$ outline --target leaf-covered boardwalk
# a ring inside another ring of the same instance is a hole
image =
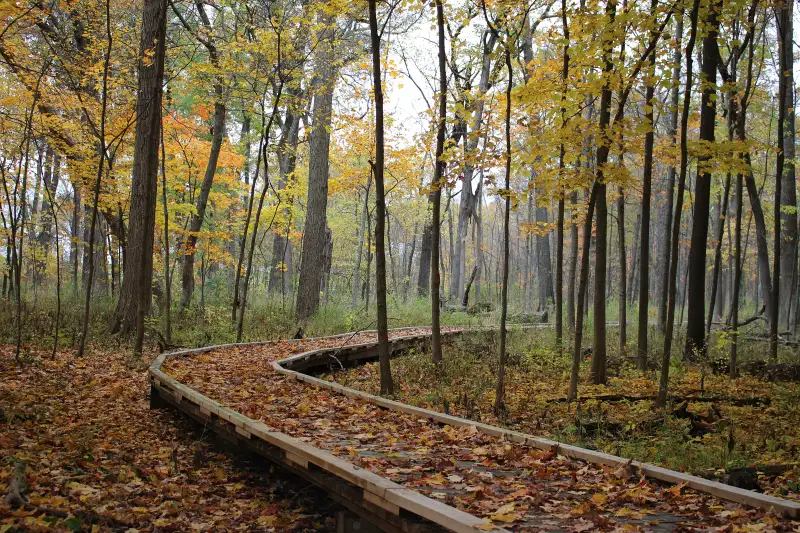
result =
[[[490,523],[507,529],[538,531],[800,531],[800,523],[759,510],[726,501],[677,485],[670,485],[644,478],[630,468],[599,466],[565,457],[554,450],[542,450],[486,435],[471,427],[452,427],[418,416],[381,408],[361,398],[354,398],[299,381],[273,370],[272,362],[314,349],[375,341],[373,334],[360,334],[350,337],[229,347],[190,356],[170,359],[164,367],[165,372],[182,383],[240,413],[381,476],[474,515],[487,519],[486,528],[491,529]]]

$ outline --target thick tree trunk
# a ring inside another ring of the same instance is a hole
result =
[[[688,308],[685,355],[691,361],[696,354],[704,358],[707,348],[705,337],[705,299],[706,263],[710,202],[711,174],[711,157],[705,154],[698,157],[698,168],[695,186],[693,219],[689,257]],[[699,137],[701,142],[713,143],[715,139],[717,62],[716,41],[719,25],[718,12],[720,5],[716,1],[709,6],[706,17],[707,33],[703,38],[702,67],[703,88],[701,102]]]
[[[309,137],[309,169],[307,211],[304,231],[296,309],[296,318],[303,323],[315,313],[319,305],[322,265],[320,254],[325,242],[325,232],[327,225],[327,210],[329,167],[330,127],[331,123],[333,94],[336,76],[333,59],[334,58],[333,37],[330,27],[333,22],[331,15],[322,14],[323,34],[317,47],[316,73],[317,77],[314,87],[313,123]]]
[[[153,261],[153,249],[157,187],[158,161],[164,67],[167,0],[144,0],[138,79],[135,144],[128,231],[124,267],[124,276],[116,310],[109,329],[113,333],[129,334],[137,325],[137,313],[148,314],[152,289]]]

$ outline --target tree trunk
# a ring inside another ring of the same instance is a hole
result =
[[[167,0],[144,0],[138,81],[133,173],[123,281],[117,306],[109,331],[127,334],[136,328],[138,314],[144,315],[149,312],[152,288],[153,264],[153,243],[154,239],[159,145],[161,118],[162,88],[164,69]]]
[[[650,302],[650,202],[652,194],[653,172],[653,147],[655,143],[655,123],[653,119],[653,102],[656,90],[655,85],[652,81],[648,81],[645,91],[644,104],[645,111],[644,118],[647,125],[647,131],[644,138],[644,167],[642,171],[642,211],[640,216],[639,241],[639,307],[638,326],[636,338],[636,358],[640,370],[645,370],[647,366],[647,357],[649,350],[647,338]],[[655,73],[655,52],[650,57],[649,80],[653,80]],[[650,9],[654,14],[656,9],[656,0],[651,0]],[[679,54],[676,69],[680,71],[680,51]],[[673,114],[677,118],[677,101]],[[678,22],[679,30],[683,24]],[[672,181],[676,180],[673,173]],[[677,96],[676,92],[672,93]]]
[[[81,217],[81,191],[79,185],[73,182],[73,210],[70,227],[70,251],[69,260],[72,271],[72,280],[73,296],[77,296],[79,288],[78,275],[81,254],[80,250],[81,242],[80,237],[81,233],[80,229]]]
[[[779,65],[778,142],[781,148],[777,156],[776,197],[780,199],[775,210],[775,265],[773,274],[775,297],[778,301],[773,301],[773,319],[776,323],[771,325],[772,334],[771,359],[777,360],[778,315],[784,314],[788,321],[796,267],[797,239],[798,234],[797,215],[796,180],[794,163],[795,147],[794,95],[793,70],[793,1],[785,0],[775,8],[776,23],[778,30]],[[784,205],[788,209],[780,209]]]
[[[669,288],[671,241],[676,170],[675,166],[669,166],[666,189],[667,199],[665,209],[665,231],[660,254],[661,272],[661,285],[659,293],[658,322],[659,329],[662,333],[666,332],[667,314],[667,309],[669,297]],[[674,64],[672,75],[671,100],[670,105],[671,109],[668,136],[673,146],[678,142],[677,136],[679,112],[679,100],[681,69],[681,45],[683,30],[683,15],[677,11],[675,52],[673,58]]]
[[[441,188],[443,184],[442,180],[444,175],[445,163],[442,159],[444,148],[447,104],[446,106],[447,85],[445,43],[444,17],[442,0],[435,0],[437,19],[438,41],[439,93],[439,104],[435,158],[434,163],[435,167],[432,188],[432,205],[430,271],[432,328],[432,360],[434,364],[440,365],[442,360],[442,352],[440,322],[440,232]]]
[[[450,294],[454,302],[459,302],[463,299],[465,279],[466,245],[469,221],[475,218],[478,196],[472,189],[472,182],[475,168],[472,160],[481,138],[480,132],[482,125],[485,103],[483,96],[489,88],[492,63],[492,54],[497,38],[495,34],[487,30],[484,34],[482,40],[482,58],[480,75],[477,90],[478,99],[472,112],[472,117],[467,138],[464,147],[465,162],[463,175],[461,179],[462,184],[459,207],[457,229],[457,237],[454,242],[454,250],[451,266]]]
[[[553,289],[553,273],[548,233],[544,235],[536,235],[537,268],[538,272],[539,290],[539,311],[543,311],[553,304],[555,299]],[[535,211],[537,227],[547,227],[549,224],[547,206],[541,205],[541,200],[538,196],[539,192],[538,190],[536,200],[537,206]]]
[[[372,167],[369,174],[367,185],[365,189],[365,195],[360,225],[358,253],[353,278],[352,308],[357,307],[358,297],[360,290],[359,278],[364,246],[365,227],[368,222],[368,211],[369,199],[372,182]]]
[[[688,125],[691,100],[693,57],[694,47],[696,39],[698,15],[700,0],[694,0],[690,17],[690,35],[685,54],[686,68],[686,78],[682,111],[681,115],[680,148],[680,161],[677,198],[676,203],[674,220],[671,229],[669,258],[670,256],[667,315],[667,320],[665,329],[664,350],[662,355],[659,390],[655,404],[657,408],[662,408],[666,405],[674,321],[676,291],[677,287],[678,250],[685,184],[688,164]]]
[[[578,251],[578,226],[576,218],[577,204],[577,192],[573,191],[570,196],[571,209],[570,232],[570,253],[568,273],[567,300],[567,321],[569,331],[574,332],[576,315],[575,292]]]
[[[688,309],[685,354],[688,360],[693,360],[696,354],[704,358],[707,347],[705,340],[705,297],[706,261],[710,204],[711,170],[711,156],[704,154],[698,157],[698,166],[694,198],[694,211],[688,265]],[[720,5],[716,1],[708,6],[706,17],[707,33],[703,39],[702,64],[702,91],[699,135],[700,141],[713,144],[715,139],[717,62],[716,41],[719,25],[718,12]]]
[[[595,206],[597,213],[595,258],[596,257],[594,296],[594,325],[595,331],[592,357],[591,378],[592,384],[606,384],[606,281],[607,259],[607,220],[606,187],[604,173],[604,167],[608,160],[611,139],[609,139],[610,111],[612,93],[609,76],[613,69],[610,46],[606,46],[603,53],[605,83],[602,89],[599,112],[599,128],[600,136],[596,152],[596,202]],[[616,2],[609,0],[606,5],[606,12],[612,25],[616,14]]]
[[[378,349],[380,369],[380,393],[386,395],[394,393],[390,367],[388,335],[386,262],[385,238],[386,210],[384,184],[384,121],[380,45],[376,8],[377,0],[369,0],[370,35],[371,39],[373,88],[375,104],[375,160],[373,164],[375,179],[376,201],[376,228],[375,232],[376,260],[376,288]]]
[[[508,294],[510,235],[511,185],[510,186],[512,157],[511,153],[511,104],[513,81],[513,70],[511,58],[510,44],[505,42],[505,61],[508,73],[508,83],[506,91],[505,141],[505,181],[503,194],[504,198],[504,227],[501,306],[499,354],[499,365],[494,407],[494,415],[501,415],[506,412],[505,399],[505,371],[507,336],[506,325],[508,306]]]
[[[213,83],[214,97],[214,115],[212,127],[212,141],[209,157],[200,191],[196,199],[195,210],[191,217],[187,236],[181,247],[184,254],[181,273],[182,294],[180,306],[181,313],[191,302],[194,286],[194,264],[196,244],[202,227],[210,193],[216,172],[222,144],[225,136],[226,122],[226,108],[222,74],[216,72]],[[203,0],[196,0],[195,4],[204,29],[203,37],[196,38],[208,51],[210,62],[215,71],[220,71],[220,57],[212,37],[213,29],[210,20],[206,14]],[[184,23],[187,29],[191,29]]]
[[[619,276],[619,286],[618,295],[619,315],[618,319],[619,325],[619,356],[623,358],[626,354],[627,334],[627,262],[625,240],[625,202],[622,189],[620,187],[617,201],[618,235],[618,243],[619,265],[620,269]]]
[[[298,321],[305,322],[315,313],[319,305],[322,265],[318,255],[324,246],[327,223],[327,210],[329,167],[330,127],[331,123],[333,94],[336,76],[336,70],[333,63],[334,56],[332,26],[333,22],[332,15],[322,13],[320,17],[323,26],[316,63],[317,80],[314,86],[313,123],[309,137],[309,166],[307,212],[301,255],[300,273],[296,309],[296,317]]]
[[[580,277],[577,300],[578,306],[576,314],[575,337],[572,358],[570,381],[568,396],[569,401],[574,401],[577,397],[577,390],[580,364],[584,318],[585,316],[584,309],[587,298],[587,291],[589,284],[589,269],[591,246],[592,223],[597,195],[597,183],[592,188],[589,199],[588,208],[584,224],[582,242],[582,250],[580,272]]]
[[[279,292],[283,295],[291,293],[292,285],[292,244],[288,237],[291,224],[291,207],[293,202],[291,198],[282,198],[282,222],[277,228],[273,237],[272,256],[268,288],[270,295]],[[288,189],[296,168],[296,155],[299,138],[300,114],[293,113],[291,103],[288,107],[284,118],[281,139],[277,156],[280,174],[278,186],[278,192],[284,191],[284,196],[289,196]]]

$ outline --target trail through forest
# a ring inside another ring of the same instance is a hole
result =
[[[643,529],[647,531],[692,531],[724,526],[748,528],[765,526],[774,531],[793,531],[797,524],[760,511],[728,502],[678,486],[670,486],[642,478],[630,469],[601,467],[563,457],[555,451],[545,451],[487,436],[472,428],[454,428],[419,417],[383,409],[360,399],[355,399],[297,381],[272,370],[272,361],[314,349],[375,341],[375,334],[360,334],[348,339],[336,338],[225,348],[187,357],[171,359],[164,369],[170,376],[213,399],[280,432],[293,436],[407,487],[498,524],[533,531],[557,530],[571,531]]]

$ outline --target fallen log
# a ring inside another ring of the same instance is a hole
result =
[[[737,398],[731,397],[709,396],[668,396],[668,401],[673,402],[723,403],[738,406],[756,406],[763,405],[767,406],[771,404],[771,398],[755,397]],[[626,401],[633,402],[651,400],[655,400],[657,395],[648,395],[640,396],[621,394],[606,394],[608,395],[588,396],[580,397],[578,401],[586,401],[591,400],[611,402],[617,402]],[[567,403],[569,400],[565,397],[548,400],[546,403]]]

